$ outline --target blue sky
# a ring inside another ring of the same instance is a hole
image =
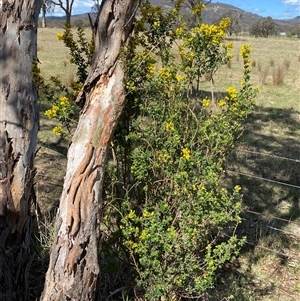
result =
[[[246,11],[250,12],[255,13],[264,17],[270,16],[275,19],[288,19],[293,18],[300,15],[300,0],[213,0],[214,3],[218,2],[223,3],[230,4]],[[75,0],[74,2],[72,14],[78,14],[88,12],[90,12],[94,2],[91,0]],[[55,12],[49,15],[65,15],[62,11],[56,8],[55,7]]]
[[[249,12],[255,13],[261,16],[265,17],[270,16],[275,19],[290,19],[296,17],[300,15],[299,8],[300,10],[300,0],[213,0],[212,2],[216,3],[217,2],[224,3],[232,5]]]

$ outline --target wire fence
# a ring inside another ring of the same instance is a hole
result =
[[[299,216],[284,218],[278,210],[278,215],[258,212],[255,209],[246,207],[243,212],[242,219],[246,232],[250,233],[250,229],[245,228],[250,225],[256,229],[252,229],[255,237],[248,236],[245,243],[250,247],[254,249],[258,249],[268,254],[272,254],[276,256],[280,259],[284,259],[285,266],[274,263],[274,269],[267,270],[267,276],[258,276],[262,282],[261,287],[266,287],[274,285],[274,290],[278,291],[285,296],[284,300],[300,300],[300,292],[296,285],[289,284],[296,282],[292,279],[288,271],[296,266],[299,271],[300,267],[300,258],[298,251],[300,247],[300,220]],[[273,179],[255,174],[255,171],[250,172],[240,171],[242,167],[243,162],[235,162],[235,168],[230,167],[226,168],[226,173],[246,178],[253,179],[273,185],[282,187],[282,191],[290,190],[294,190],[291,194],[298,195],[300,187],[298,182],[291,183],[288,181]],[[262,161],[265,157],[274,159],[280,163],[280,161],[291,162],[295,168],[300,170],[300,159],[286,157],[264,152],[247,149],[237,148],[235,154],[242,153],[250,160],[255,162]],[[275,273],[282,268],[286,270],[285,280],[287,284],[283,283]],[[280,242],[274,242],[277,239],[269,237],[275,233],[277,237],[286,238]],[[299,197],[296,196],[295,201],[300,211]],[[300,277],[297,277],[296,283],[300,283]],[[267,240],[262,239],[264,235],[268,236]]]

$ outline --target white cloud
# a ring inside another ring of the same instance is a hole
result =
[[[89,0],[87,1],[74,1],[74,3],[73,7],[76,8],[84,9],[85,8],[90,8],[94,5],[94,1]]]
[[[94,2],[93,0],[75,0],[73,5],[72,14],[72,15],[84,13],[89,12],[91,12]],[[54,6],[54,8],[53,12],[49,13],[49,15],[60,16],[65,16],[65,12],[58,6]],[[64,4],[64,1],[63,2]]]
[[[281,2],[285,5],[298,5],[299,6],[300,5],[300,1],[298,0],[285,0]]]

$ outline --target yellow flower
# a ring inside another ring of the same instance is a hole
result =
[[[154,212],[149,212],[146,210],[144,210],[142,215],[144,219],[145,218],[148,218],[153,216],[154,214]]]
[[[221,108],[225,106],[226,104],[227,103],[223,100],[221,100],[218,102],[218,106]]]
[[[56,126],[51,130],[56,134],[54,135],[61,136],[63,134],[63,130],[61,126]]]
[[[248,58],[249,55],[251,50],[251,44],[243,44],[239,53],[244,59]]]
[[[160,76],[164,81],[170,78],[171,78],[172,74],[170,70],[167,68],[163,67],[159,70],[159,74]]]
[[[199,4],[197,4],[193,7],[192,12],[193,15],[197,15],[201,13],[205,8],[206,7],[205,4],[197,3]]]
[[[227,41],[227,49],[233,49],[234,47],[234,46],[233,42],[229,41],[228,43]]]
[[[163,154],[159,154],[159,158],[163,163],[167,163],[170,159],[171,161],[171,156],[170,155],[166,153],[161,153]]]
[[[186,148],[182,148],[181,152],[182,150],[182,158],[187,159],[185,160],[190,160],[191,156],[190,154],[190,150]]]
[[[142,230],[141,234],[139,238],[142,240],[148,239],[147,238],[148,236],[145,230]]]
[[[205,108],[209,106],[210,104],[210,100],[207,98],[206,98],[202,100],[202,106]]]
[[[63,40],[64,36],[64,34],[62,33],[57,33],[56,38],[58,41]]]
[[[234,192],[238,193],[242,188],[240,185],[236,185],[234,188]]]
[[[136,91],[136,87],[133,82],[127,82],[126,85],[126,87],[129,92],[133,92]]]
[[[44,115],[51,119],[52,118],[56,117],[59,110],[59,107],[55,105],[53,105],[52,108],[44,112]]]
[[[175,32],[176,36],[181,37],[184,33],[184,29],[181,27],[180,27],[176,29]]]
[[[132,220],[135,218],[135,212],[131,209],[128,215],[128,218]]]
[[[131,249],[133,249],[137,247],[137,243],[133,242],[134,241],[129,241],[129,242]]]
[[[65,106],[69,105],[69,101],[67,97],[63,96],[61,98],[60,96],[59,102],[60,100],[60,105]]]
[[[167,132],[171,132],[175,131],[175,129],[174,125],[172,121],[168,122],[165,124],[165,129]]]
[[[156,69],[155,65],[153,64],[149,64],[147,68],[148,68],[148,72],[147,76],[152,77],[153,76]]]
[[[184,80],[184,76],[183,76],[179,74],[177,75],[176,76],[177,81],[183,81]]]
[[[235,100],[237,97],[237,92],[235,88],[231,86],[232,87],[228,87],[226,90],[226,91],[229,95],[229,97],[233,100]]]
[[[226,30],[229,25],[231,22],[230,18],[229,17],[225,17],[227,18],[222,19],[219,24],[219,25],[222,30]]]
[[[153,27],[156,29],[158,29],[160,27],[160,23],[156,21],[153,23]]]

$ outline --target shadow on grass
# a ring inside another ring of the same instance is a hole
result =
[[[226,164],[226,176],[225,180],[230,186],[239,185],[243,186],[244,199],[244,209],[242,215],[242,221],[237,230],[238,236],[247,236],[247,241],[234,267],[230,266],[221,270],[216,287],[212,292],[210,300],[223,300],[224,296],[232,296],[233,300],[263,300],[263,296],[273,296],[274,300],[296,300],[299,295],[299,288],[290,276],[292,263],[298,270],[300,266],[300,259],[298,252],[300,245],[300,196],[299,192],[300,180],[300,113],[292,109],[280,109],[256,107],[254,112],[249,118],[243,135],[239,144],[229,157]],[[281,280],[283,274],[286,281]]]

